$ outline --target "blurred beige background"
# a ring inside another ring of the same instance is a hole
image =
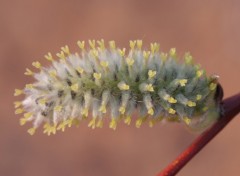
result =
[[[217,73],[224,88],[226,97],[240,91],[240,1],[234,0],[208,0],[199,1],[187,0],[183,1],[173,0],[146,1],[142,0],[123,0],[119,1],[101,0],[78,1],[74,0],[65,1],[55,0],[50,1],[46,0],[36,1],[26,0],[16,1],[0,0],[0,118],[0,175],[7,176],[35,176],[52,175],[63,176],[67,175],[76,176],[153,176],[163,168],[196,138],[197,134],[192,134],[179,124],[173,124],[157,125],[151,129],[146,125],[139,129],[132,126],[119,125],[117,130],[113,131],[107,128],[92,130],[86,127],[88,123],[82,123],[79,128],[72,128],[63,133],[48,137],[39,131],[35,136],[31,137],[26,132],[29,126],[19,127],[18,116],[14,115],[13,101],[18,98],[13,97],[14,88],[21,88],[32,79],[23,75],[26,67],[31,67],[32,61],[38,60],[43,63],[47,63],[43,57],[48,51],[56,54],[61,46],[68,44],[74,52],[77,48],[76,40],[101,39],[110,40],[114,39],[120,47],[128,46],[129,39],[143,39],[146,47],[151,42],[156,41],[161,44],[161,49],[166,52],[172,47],[176,47],[179,54],[183,55],[184,51],[191,51],[196,61],[204,67],[209,74]],[[196,176],[209,175],[213,176],[240,175],[240,118],[238,117],[231,122],[225,130],[221,133],[180,172],[179,176]]]

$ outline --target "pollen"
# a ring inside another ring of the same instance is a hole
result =
[[[126,109],[126,108],[122,106],[119,108],[119,112],[122,114],[124,114]]]
[[[179,80],[180,87],[181,86],[183,87],[187,85],[185,84],[189,81],[186,79],[183,79]]]
[[[202,99],[202,95],[198,94],[197,93],[196,100],[198,101]]]
[[[14,107],[17,108],[21,106],[22,104],[22,102],[20,101],[15,101],[14,103]]]
[[[150,70],[148,72],[148,76],[150,79],[156,76],[156,71]]]
[[[197,77],[200,78],[203,74],[203,70],[198,70],[196,73]]]
[[[132,39],[129,43],[130,48],[133,50],[135,48],[136,42],[137,41],[132,41]]]
[[[143,51],[143,56],[145,60],[149,58],[150,54],[151,54],[150,51]]]
[[[94,73],[93,75],[95,79],[99,80],[100,78],[101,80],[101,73]]]
[[[177,100],[172,97],[170,97],[166,100],[168,100],[168,102],[173,104],[177,103]]]
[[[137,128],[140,128],[143,122],[143,118],[140,118],[136,120],[136,124],[135,124]]]
[[[68,45],[63,46],[57,54],[56,58],[49,52],[43,57],[49,61],[47,66],[41,65],[39,61],[31,63],[39,71],[34,73],[31,69],[27,68],[24,74],[28,76],[33,76],[34,82],[24,85],[23,89],[15,89],[14,96],[24,95],[22,99],[14,102],[15,114],[20,114],[20,126],[30,122],[34,125],[27,132],[32,135],[43,126],[43,132],[48,135],[54,134],[58,131],[65,131],[67,127],[77,126],[84,120],[88,121],[88,126],[93,129],[103,127],[103,123],[108,122],[108,126],[115,130],[119,122],[122,121],[128,125],[134,121],[137,128],[146,123],[151,127],[161,121],[166,120],[170,122],[180,122],[192,127],[196,124],[201,124],[214,111],[218,112],[218,103],[215,98],[218,81],[217,76],[208,76],[199,64],[195,64],[193,60],[193,56],[187,53],[181,57],[177,54],[176,49],[172,48],[169,52],[164,52],[160,50],[160,45],[155,42],[145,47],[142,40],[130,40],[128,48],[119,48],[114,41],[109,41],[106,47],[103,39],[98,40],[77,41],[77,45],[81,49],[73,52]]]
[[[41,67],[41,66],[40,62],[36,61],[37,62],[33,62],[32,64],[35,68],[40,69]]]
[[[175,114],[176,112],[174,109],[170,108],[168,110],[169,115],[170,114]]]
[[[54,109],[55,111],[60,112],[61,111],[63,107],[59,105],[57,106],[55,106]]]
[[[19,108],[15,110],[15,114],[20,114],[24,112],[24,109],[20,108]]]
[[[62,46],[61,49],[65,54],[70,55],[70,51],[68,46],[66,44],[63,48]]]
[[[149,116],[150,115],[153,115],[154,113],[153,107],[152,109],[151,107],[148,111]]]
[[[128,125],[130,125],[131,121],[131,116],[127,116],[124,120],[124,123]]]
[[[122,48],[124,49],[119,49],[119,53],[123,58],[125,56],[126,48]]]
[[[116,119],[113,118],[110,123],[109,125],[109,129],[110,128],[114,130],[116,130],[117,124],[117,123]]]
[[[105,105],[102,105],[99,109],[100,112],[105,113],[107,112],[106,107]]]
[[[34,74],[30,69],[26,68],[26,73],[25,71],[24,75],[32,76]]]
[[[125,84],[127,83],[121,82],[118,84],[118,88],[121,90],[129,90],[130,86],[129,88],[129,85]]]
[[[146,91],[153,92],[154,92],[154,89],[152,84],[147,84],[145,87]]]
[[[53,62],[54,60],[52,55],[49,51],[48,54],[44,56],[47,60]]]
[[[77,92],[79,88],[78,83],[76,83],[71,86],[71,90]]]
[[[34,135],[36,131],[36,128],[34,127],[31,128],[27,130],[29,131],[27,131],[30,135]]]
[[[212,91],[216,89],[217,85],[216,83],[211,83],[209,87],[211,89],[209,90],[213,90]]]
[[[193,107],[196,106],[196,103],[191,101],[188,101],[187,104],[189,107]]]
[[[132,66],[134,64],[134,60],[131,58],[126,58],[126,63],[127,61],[128,66]]]
[[[187,117],[184,117],[183,119],[186,124],[189,125],[191,123],[191,119]]]
[[[101,61],[100,64],[103,68],[107,68],[109,64],[107,61]]]
[[[65,55],[63,51],[61,51],[61,52],[56,54],[56,56],[60,58],[61,60],[65,60]]]
[[[78,47],[82,50],[84,50],[85,42],[86,41],[78,41],[77,43]]]

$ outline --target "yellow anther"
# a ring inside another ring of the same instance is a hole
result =
[[[93,130],[96,126],[96,118],[94,118],[89,122],[88,127],[91,127]]]
[[[56,78],[57,74],[56,70],[51,70],[50,69],[49,74],[52,78]]]
[[[195,107],[196,105],[196,103],[192,101],[188,101],[187,104],[189,107]]]
[[[57,125],[55,124],[56,125],[51,125],[47,123],[44,125],[44,129],[43,133],[47,133],[48,136],[52,134],[50,133],[55,134],[57,129]]]
[[[104,50],[105,49],[104,40],[102,38],[99,42],[99,39],[97,42],[101,50]]]
[[[82,115],[86,117],[88,116],[88,108],[84,108],[81,112]]]
[[[128,66],[132,66],[134,63],[134,59],[127,57],[126,60],[126,62]]]
[[[115,41],[109,41],[109,45],[111,49],[115,49],[116,48]]]
[[[123,82],[121,82],[118,84],[118,88],[121,90],[129,90],[130,86]]]
[[[185,53],[184,58],[186,64],[192,64],[193,62],[193,58],[190,54],[189,52],[187,53]]]
[[[146,58],[146,61],[149,57],[151,53],[150,51],[143,51],[143,56],[145,60]]]
[[[24,112],[24,109],[20,108],[19,108],[15,110],[15,114],[20,114]]]
[[[103,68],[107,68],[109,64],[107,61],[101,61],[100,64]]]
[[[137,128],[141,128],[139,127],[141,126],[143,122],[143,118],[140,118],[136,120],[136,124],[135,124]]]
[[[94,72],[93,77],[97,80],[101,79],[101,73],[95,73]]]
[[[34,74],[30,69],[26,68],[26,72],[23,74],[26,75],[30,76]]]
[[[56,54],[56,56],[63,60],[65,60],[65,55],[63,51],[61,51],[61,52]]]
[[[212,91],[216,89],[217,85],[216,83],[211,83],[209,87],[211,89],[209,90],[213,90]]]
[[[33,62],[32,64],[35,68],[40,69],[41,67],[41,66],[40,62],[36,61],[37,62]]]
[[[151,43],[150,45],[151,53],[153,53],[158,52],[158,51],[160,47],[160,45],[156,43]]]
[[[149,127],[151,127],[152,128],[156,122],[155,120],[151,119],[149,122]]]
[[[26,118],[21,118],[19,121],[20,125],[22,126],[26,124],[27,120]]]
[[[58,105],[54,107],[54,111],[59,112],[61,111],[63,107],[60,105]]]
[[[209,109],[208,108],[206,105],[202,110],[205,112]]]
[[[19,101],[15,101],[14,103],[14,107],[17,108],[21,106],[22,104],[23,103]]]
[[[70,127],[71,127],[74,121],[74,118],[69,118],[65,121],[67,126]]]
[[[110,128],[114,130],[116,130],[117,124],[117,123],[116,119],[112,118],[111,123],[110,121],[109,128]]]
[[[177,57],[176,56],[176,48],[171,48],[169,52],[169,55],[173,58]]]
[[[168,54],[167,53],[163,53],[163,51],[160,55],[161,59],[164,61],[166,61],[168,57]]]
[[[147,84],[145,87],[146,91],[153,92],[154,90],[154,89],[152,85],[153,84]]]
[[[77,43],[78,47],[82,50],[84,50],[85,42],[86,41],[77,41]]]
[[[89,41],[89,46],[93,49],[95,49],[95,40],[89,40],[88,43]]]
[[[124,114],[126,109],[124,108],[126,107],[121,106],[119,109],[120,114]]]
[[[148,109],[148,114],[150,115],[154,115],[154,111],[153,108],[149,108],[151,109]]]
[[[124,120],[124,123],[128,125],[130,125],[131,121],[131,116],[127,116]]]
[[[92,49],[94,50],[91,50],[91,54],[95,57],[98,57],[98,53],[99,54],[97,50],[96,49]]]
[[[176,112],[174,109],[170,108],[168,110],[169,115],[170,114],[175,114]]]
[[[45,105],[46,103],[46,99],[45,98],[41,98],[38,102],[40,103],[38,104]]]
[[[77,126],[78,127],[80,123],[80,120],[76,118],[73,118],[72,123],[73,124]]]
[[[36,131],[36,128],[34,127],[31,128],[27,130],[29,131],[27,131],[30,135],[34,135]]]
[[[61,49],[65,54],[70,55],[70,51],[68,46],[66,44],[63,48],[62,46]]]
[[[138,49],[141,49],[142,48],[142,44],[143,44],[142,40],[137,40],[137,45]]]
[[[58,125],[57,130],[62,130],[60,131],[64,132],[67,125],[67,121],[64,121],[62,122]]]
[[[131,49],[133,50],[136,44],[136,43],[135,39],[134,41],[130,40],[129,43]]]
[[[76,69],[81,75],[84,71],[81,67],[77,67]]]
[[[76,92],[77,90],[78,92],[79,87],[78,83],[74,83],[76,84],[71,85],[71,87],[70,87],[72,91]]]
[[[51,53],[49,51],[48,54],[44,56],[47,60],[53,62],[54,60]]]
[[[181,79],[177,82],[179,82],[180,86],[184,87],[188,81],[187,79]]]
[[[101,105],[99,109],[100,112],[105,113],[106,113],[106,106],[105,105]]]
[[[28,119],[34,114],[30,112],[26,112],[28,113],[24,113],[24,118],[27,119]]]
[[[23,90],[17,89],[15,89],[15,91],[14,96],[18,96],[22,94],[23,94]]]
[[[103,119],[102,121],[101,119],[97,122],[96,127],[101,128],[103,127]]]
[[[154,76],[155,78],[156,72],[157,71],[150,70],[149,69],[148,74],[149,79],[153,78]]]
[[[33,89],[34,88],[33,84],[27,84],[26,83],[25,88],[29,89]]]
[[[121,49],[123,50],[120,49],[118,50],[121,57],[122,55],[122,58],[125,54],[126,48]]]
[[[191,123],[191,119],[187,117],[184,117],[183,119],[186,124],[189,125]]]
[[[173,104],[177,103],[177,100],[172,97],[169,97],[167,100],[168,102]]]
[[[197,93],[196,100],[201,100],[202,99],[202,95],[198,94]]]
[[[202,76],[203,74],[203,70],[198,70],[196,73],[196,75],[198,78]]]

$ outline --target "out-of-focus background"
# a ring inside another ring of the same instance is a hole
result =
[[[19,127],[19,117],[14,114],[13,102],[19,98],[13,97],[14,88],[20,88],[33,80],[23,75],[26,67],[31,67],[32,61],[38,60],[44,64],[48,64],[43,57],[49,51],[57,53],[62,45],[69,44],[71,51],[77,51],[76,40],[101,39],[110,40],[114,39],[120,47],[128,47],[129,39],[143,39],[145,48],[152,42],[160,42],[162,50],[166,52],[172,47],[176,47],[179,54],[183,55],[184,51],[190,51],[195,58],[209,74],[218,74],[225,91],[225,98],[240,91],[240,1],[232,0],[193,1],[163,0],[159,1],[129,0],[114,1],[108,0],[93,0],[83,1],[71,0],[67,1],[59,0],[42,0],[36,1],[26,0],[16,1],[0,0],[0,149],[0,176],[33,176],[52,175],[63,176],[67,175],[80,176],[153,176],[163,168],[196,138],[198,134],[191,133],[179,124],[158,124],[152,129],[145,125],[138,130],[133,126],[119,125],[117,131],[112,131],[106,126],[102,129],[91,130],[87,127],[87,123],[82,123],[79,128],[72,128],[63,133],[48,137],[39,130],[35,136],[31,137],[26,131],[30,126]],[[184,176],[196,176],[209,175],[213,176],[240,175],[240,117],[233,120],[224,130],[178,174]]]

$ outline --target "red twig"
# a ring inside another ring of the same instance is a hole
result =
[[[209,129],[203,133],[184,151],[171,163],[162,171],[156,176],[173,176],[177,174],[197,153],[210,141],[231,121],[235,115],[237,115],[240,111],[240,93],[226,99],[222,102],[222,106],[224,111],[224,115]]]

